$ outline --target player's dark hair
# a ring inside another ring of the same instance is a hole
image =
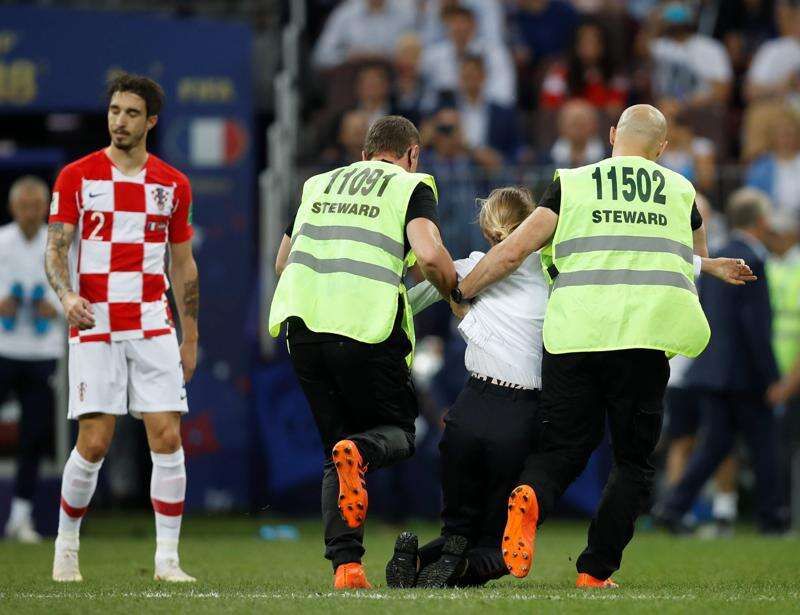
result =
[[[364,150],[368,160],[378,154],[389,153],[398,158],[403,156],[407,150],[415,145],[419,145],[421,141],[419,132],[412,122],[402,116],[393,115],[382,117],[375,121],[369,128],[364,145]]]
[[[113,78],[109,83],[107,89],[107,98],[109,102],[115,93],[120,92],[129,92],[138,95],[145,101],[146,109],[146,115],[149,117],[154,116],[159,114],[162,108],[165,96],[162,87],[155,81],[147,77],[135,74],[123,73]]]

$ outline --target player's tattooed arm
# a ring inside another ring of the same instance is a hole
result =
[[[69,272],[68,254],[75,232],[75,226],[59,222],[49,223],[45,256],[45,269],[48,281],[60,300],[62,300],[65,294],[72,291]]]
[[[91,304],[72,289],[70,278],[68,256],[75,233],[75,225],[59,222],[54,222],[48,225],[48,234],[45,255],[45,270],[49,283],[61,301],[64,313],[70,325],[81,330],[93,329],[95,322]]]
[[[184,242],[170,245],[170,277],[179,314],[182,332],[182,341],[180,349],[181,360],[184,374],[184,380],[188,382],[194,373],[197,361],[199,305],[199,282],[197,266],[192,253],[191,240]]]
[[[197,277],[195,279],[186,281],[184,284],[183,299],[185,315],[197,322],[199,309],[199,281]]]

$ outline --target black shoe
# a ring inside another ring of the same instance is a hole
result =
[[[386,579],[388,587],[393,588],[411,588],[415,586],[417,575],[417,564],[418,538],[414,533],[407,531],[403,531],[397,538],[393,555],[386,567]]]
[[[468,563],[466,555],[469,546],[467,538],[457,535],[451,535],[447,539],[443,547],[440,559],[424,568],[420,572],[417,582],[417,587],[436,588],[442,588],[455,585],[456,581],[465,573]]]

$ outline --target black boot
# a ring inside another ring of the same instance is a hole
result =
[[[417,566],[418,538],[414,533],[407,531],[403,531],[397,538],[393,555],[386,567],[386,579],[388,587],[393,588],[411,588],[415,586],[417,578]]]
[[[418,587],[439,588],[454,586],[457,581],[464,573],[468,565],[466,554],[469,547],[467,537],[456,535],[451,535],[447,539],[443,547],[440,559],[422,569],[417,582]]]

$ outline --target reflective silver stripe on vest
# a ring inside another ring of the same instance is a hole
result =
[[[646,285],[669,286],[680,288],[698,294],[694,284],[681,273],[659,270],[647,270],[643,271],[622,269],[624,270],[590,270],[570,272],[560,272],[554,283],[553,289],[571,286],[604,285]]]
[[[632,236],[593,236],[570,239],[555,245],[555,254],[560,258],[576,253],[581,253],[599,251],[631,251],[668,253],[678,255],[689,264],[693,264],[693,249],[673,239]]]
[[[404,245],[381,233],[371,230],[354,227],[337,225],[325,226],[318,226],[304,222],[292,238],[292,246],[299,236],[305,236],[315,240],[348,240],[367,244],[382,249],[402,261],[404,257]]]
[[[400,275],[387,268],[346,258],[320,259],[306,252],[292,250],[287,260],[287,265],[294,263],[305,265],[319,274],[340,273],[348,273],[358,276],[389,284],[395,287],[399,286],[401,279]]]

